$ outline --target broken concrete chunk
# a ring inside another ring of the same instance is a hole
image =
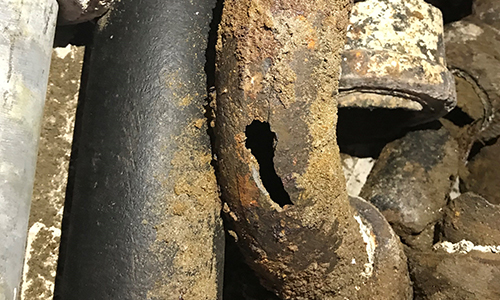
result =
[[[404,125],[423,123],[429,120],[436,119],[450,111],[456,103],[456,97],[453,77],[446,67],[443,37],[443,23],[441,11],[422,0],[369,0],[356,3],[353,8],[348,29],[346,45],[342,55],[339,106],[344,107],[403,109],[415,112],[411,118],[407,118]]]
[[[490,202],[494,204],[500,204],[500,186],[499,182],[500,174],[500,142],[497,141],[494,145],[483,147],[476,156],[474,156],[467,166],[468,170],[461,175],[463,183],[462,186],[465,191],[470,191],[480,195],[485,198]]]
[[[425,228],[434,223],[442,216],[441,210],[446,204],[446,199],[452,184],[452,180],[456,177],[458,170],[458,158],[457,143],[444,128],[437,130],[423,130],[408,133],[405,137],[390,143],[384,148],[367,181],[361,192],[360,196],[368,200],[378,208],[391,224],[398,235],[404,236],[422,232]]]
[[[409,257],[410,272],[414,285],[414,299],[419,300],[452,300],[459,299],[463,300],[482,299],[500,299],[500,282],[498,279],[500,276],[500,254],[496,253],[476,251],[471,251],[466,254],[456,253],[449,253],[442,251],[430,251],[426,252],[418,252],[412,253]]]
[[[111,6],[116,0],[58,0],[59,6],[59,25],[80,23],[88,21],[103,15]]]
[[[466,193],[450,202],[445,212],[445,216],[443,226],[443,230],[444,240],[452,242],[457,242],[464,239],[473,242],[474,244],[489,245],[500,245],[500,206],[492,204],[480,196],[470,193]]]
[[[369,174],[372,169],[376,159],[370,157],[362,158],[351,156],[347,154],[341,153],[341,157],[344,174],[346,181],[346,186],[348,194],[355,197],[358,196]]]

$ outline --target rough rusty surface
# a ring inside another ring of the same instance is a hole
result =
[[[456,101],[453,77],[446,67],[444,51],[442,17],[439,10],[421,0],[404,1],[390,0],[356,2],[351,16],[345,49],[342,55],[342,73],[340,81],[341,96],[338,101],[340,105],[346,107],[356,102],[355,106],[368,108],[372,107],[399,108],[416,111],[406,125],[420,123],[440,117],[452,109]]]
[[[47,300],[52,299],[61,231],[61,222],[68,175],[68,170],[77,102],[80,83],[80,75],[83,61],[84,47],[69,46],[65,48],[57,48],[53,51],[40,140],[29,224],[29,230],[21,292],[21,299],[29,300],[34,299]]]
[[[473,193],[465,193],[450,202],[445,211],[445,215],[443,225],[443,239],[450,242],[455,243],[465,239],[479,245],[500,245],[500,206],[492,204],[480,196]]]
[[[394,228],[397,234],[404,237],[413,234],[418,234],[442,217],[442,208],[447,204],[447,196],[451,189],[451,185],[458,172],[459,157],[456,142],[445,129],[435,130],[423,130],[408,133],[405,137],[388,144],[382,151],[361,192],[360,196],[377,206]]]
[[[260,276],[264,285],[285,299],[360,299],[367,294],[367,278],[361,276],[368,259],[360,230],[348,201],[335,136],[337,92],[340,56],[347,24],[350,1],[321,0],[317,1],[232,1],[225,2],[217,47],[217,71],[216,78],[217,104],[215,129],[218,166],[218,178],[222,191],[226,215],[250,264]],[[280,207],[278,199],[271,199],[259,175],[259,163],[246,146],[246,130],[255,120],[268,123],[275,135],[274,168],[293,204]]]
[[[222,286],[220,279],[221,257],[217,257],[211,249],[222,246],[217,242],[224,237],[216,235],[222,234],[222,222],[219,215],[221,207],[218,198],[218,191],[214,172],[211,166],[212,154],[206,143],[199,142],[205,140],[207,126],[205,119],[194,119],[188,120],[187,126],[181,134],[173,138],[178,149],[174,154],[171,163],[171,168],[168,174],[159,173],[155,175],[165,190],[173,192],[158,196],[164,198],[164,205],[158,206],[158,215],[164,216],[155,224],[150,224],[156,229],[156,240],[151,247],[151,251],[157,255],[160,261],[173,261],[159,278],[147,296],[151,299],[167,299],[171,300],[186,299],[214,300],[220,298],[218,287]],[[202,114],[201,108],[199,112],[201,118]]]
[[[231,231],[226,234],[226,245],[224,263],[224,284],[223,299],[226,300],[281,300],[274,293],[264,288],[260,283],[259,279],[251,268],[245,262],[244,258],[238,245],[238,240],[235,239],[236,233]]]

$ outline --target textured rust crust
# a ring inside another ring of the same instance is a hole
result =
[[[225,204],[224,210],[250,265],[257,271],[266,286],[285,299],[333,299],[340,296],[358,299],[367,292],[366,279],[362,276],[364,264],[368,262],[366,251],[354,215],[347,198],[335,135],[338,80],[339,76],[340,52],[343,46],[350,5],[348,0],[287,1],[281,0],[226,0],[224,9],[217,47],[217,71],[216,78],[217,102],[215,131],[218,166],[218,178]],[[268,123],[276,136],[274,155],[274,168],[293,204],[280,206],[277,198],[272,200],[259,175],[260,164],[246,145],[246,130],[255,120]]]
[[[340,87],[341,93],[339,100],[340,107],[349,107],[355,106],[368,108],[373,107],[393,108],[398,107],[413,111],[411,118],[406,121],[406,126],[424,123],[438,118],[449,112],[456,105],[456,95],[453,76],[446,67],[443,38],[443,28],[441,11],[422,0],[370,0],[356,3],[352,11],[345,50],[342,55]],[[392,96],[391,102],[387,96]]]

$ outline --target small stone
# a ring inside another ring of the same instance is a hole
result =
[[[463,300],[482,299],[500,299],[500,282],[498,279],[500,275],[500,254],[496,253],[476,251],[471,251],[465,254],[461,253],[449,253],[442,251],[429,251],[425,252],[415,252],[409,255],[409,260],[410,272],[414,285],[414,296],[416,300],[451,300],[459,299]]]
[[[378,208],[393,227],[397,234],[403,237],[417,234],[435,223],[442,217],[442,209],[445,205],[454,179],[457,175],[459,162],[457,147],[457,143],[444,128],[437,130],[424,130],[411,132],[402,138],[388,144],[382,151],[366,183],[359,195],[368,200]]]
[[[431,250],[434,243],[435,235],[435,226],[431,225],[424,229],[421,233],[413,235],[408,235],[403,237],[403,242],[412,249],[415,250],[424,251]]]
[[[445,211],[445,215],[443,225],[443,230],[444,240],[452,242],[458,242],[464,239],[470,241],[475,244],[486,245],[500,245],[500,206],[492,204],[480,196],[473,193],[466,193],[451,201]]]

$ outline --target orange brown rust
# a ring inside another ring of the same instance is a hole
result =
[[[367,253],[353,209],[349,205],[335,136],[340,55],[343,46],[351,2],[347,0],[226,0],[219,32],[217,47],[215,150],[217,155],[217,173],[229,227],[238,235],[238,240],[248,262],[261,278],[264,285],[284,299],[335,299],[345,297],[352,299],[369,299],[369,278],[363,277],[364,264],[368,263]],[[247,129],[255,122],[268,125],[275,136],[272,165],[290,199],[286,205],[279,204],[281,199],[272,198],[260,173],[262,165],[247,145]]]

